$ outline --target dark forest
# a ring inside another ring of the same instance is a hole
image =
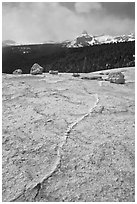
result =
[[[109,44],[96,45],[87,47],[77,48],[68,48],[60,44],[51,44],[33,45],[7,46],[2,48],[2,72],[11,74],[15,69],[22,69],[23,74],[28,74],[33,64],[37,63],[44,68],[44,72],[48,72],[50,70],[57,70],[60,72],[68,72],[72,73],[79,72],[79,73],[84,72],[86,73],[91,72],[107,69],[119,68],[124,67],[131,67],[135,66],[135,61],[134,57],[135,53],[135,41],[130,42],[126,42]]]

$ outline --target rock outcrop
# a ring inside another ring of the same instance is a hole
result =
[[[54,76],[44,72],[44,78],[39,75],[18,75],[2,74],[2,201],[5,202],[135,202],[135,68],[125,68],[124,72],[122,68],[115,70],[107,70],[107,72],[122,72],[126,80],[126,85],[117,85],[113,83],[107,82],[100,83],[96,80],[79,80],[75,78],[69,73],[63,73]],[[80,75],[90,77],[97,76],[97,73],[80,73]]]
[[[42,74],[43,72],[43,66],[42,68],[39,64],[35,63],[32,67],[30,71],[30,74],[35,75]]]
[[[13,71],[13,74],[22,74],[22,70],[21,69],[17,69]]]
[[[108,81],[110,81],[110,83],[123,84],[125,83],[124,75],[120,72],[115,72],[117,73],[111,72],[113,73],[109,73],[107,80]]]

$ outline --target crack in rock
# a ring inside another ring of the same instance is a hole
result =
[[[10,201],[15,201],[23,195],[24,195],[25,198],[27,198],[26,194],[28,194],[28,193],[26,192],[32,192],[33,190],[37,189],[37,190],[34,196],[33,200],[36,200],[37,196],[38,196],[40,191],[42,188],[42,184],[51,177],[52,177],[54,173],[58,170],[59,167],[60,169],[61,163],[61,151],[63,147],[66,143],[70,133],[74,128],[75,127],[83,120],[91,114],[92,112],[97,106],[99,102],[99,99],[98,94],[92,94],[94,95],[96,99],[95,103],[91,109],[85,114],[74,122],[68,126],[68,127],[64,134],[64,140],[61,142],[57,151],[57,159],[54,165],[50,171],[49,173],[48,173],[38,181],[36,181],[32,183],[31,183],[27,186],[26,187],[23,192],[23,193],[18,196]],[[29,194],[29,195],[31,194],[29,193]]]

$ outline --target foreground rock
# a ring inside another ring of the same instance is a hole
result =
[[[120,86],[105,81],[91,80],[83,80],[73,77],[72,74],[61,74],[54,77],[48,73],[44,73],[44,77],[25,75],[18,77],[11,75],[3,75],[2,118],[2,192],[2,196],[3,202],[69,202],[135,202],[135,82],[134,78],[135,74],[135,69],[127,69],[124,73],[126,83]]]
[[[30,71],[30,74],[35,75],[42,74],[43,72],[43,66],[42,68],[39,64],[35,63],[32,67]]]
[[[107,82],[108,81],[110,81],[110,83],[123,84],[125,83],[124,75],[120,72],[112,73],[114,72],[108,74]]]
[[[15,69],[17,70],[13,71],[13,74],[22,74],[22,70],[20,69]]]

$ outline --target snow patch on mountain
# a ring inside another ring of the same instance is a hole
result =
[[[99,44],[103,44],[114,43],[122,42],[135,41],[135,35],[136,34],[132,33],[128,35],[113,36],[109,35],[101,34],[103,35],[93,36],[88,34],[87,31],[83,31],[81,35],[77,36],[75,39],[71,40],[66,40],[62,42],[46,41],[42,43],[29,43],[19,44],[11,40],[7,40],[2,42],[2,45],[3,47],[8,46],[22,46],[27,45],[27,46],[32,45],[36,45],[53,44],[61,44],[62,47],[73,48],[78,48],[87,46],[91,46]],[[29,53],[26,50],[22,52],[25,53]]]
[[[135,41],[135,35],[133,34],[117,36],[104,35],[94,36],[89,35],[85,30],[80,36],[76,37],[77,38],[67,43],[66,47],[71,48],[76,48],[88,46],[91,46],[99,44],[115,43],[122,42]]]

